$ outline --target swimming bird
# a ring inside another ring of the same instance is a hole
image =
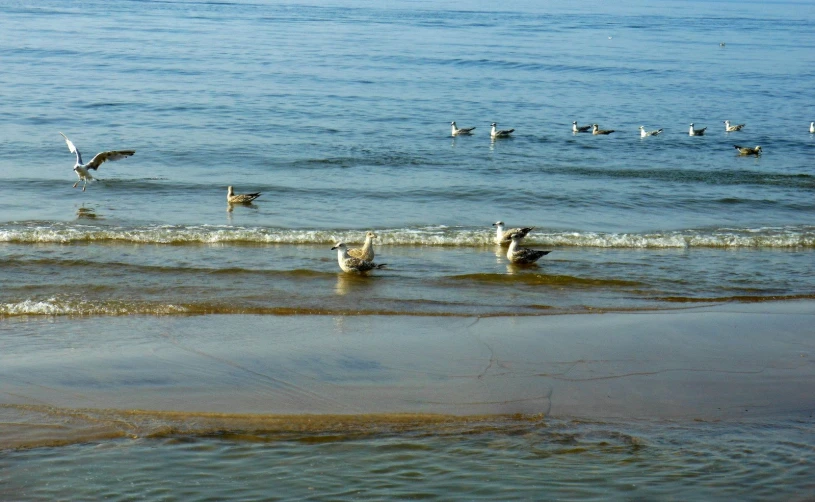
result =
[[[751,147],[742,147],[734,144],[734,148],[738,150],[740,155],[752,155],[759,156],[761,153],[761,146],[757,146],[753,148]]]
[[[660,134],[663,130],[661,128],[657,130],[651,131],[646,131],[643,125],[639,127],[641,137],[655,136]]]
[[[496,232],[495,243],[501,245],[508,245],[511,241],[511,235],[515,233],[519,234],[523,238],[535,227],[511,228],[513,229],[504,230],[504,221],[497,221],[491,225],[496,227]]]
[[[729,120],[725,120],[724,123],[726,132],[734,132],[739,131],[746,125],[744,124],[735,125],[731,126]]]
[[[815,133],[815,122],[811,122],[809,130],[810,133]]]
[[[526,264],[532,264],[542,257],[550,253],[550,250],[535,250],[528,248],[519,247],[519,243],[524,236],[516,232],[511,235],[511,242],[507,251],[507,257],[510,262],[523,265]]]
[[[592,127],[592,134],[595,135],[607,135],[612,133],[616,131],[614,130],[600,130],[598,124],[593,124]]]
[[[256,193],[240,194],[234,194],[232,186],[228,186],[227,201],[230,204],[246,204],[250,203],[259,197],[261,194],[260,192]]]
[[[588,133],[592,129],[592,125],[582,126],[578,126],[576,121],[573,122],[572,131],[574,133]]]
[[[131,156],[135,154],[135,150],[106,151],[96,154],[87,164],[83,164],[80,152],[70,140],[64,134],[60,132],[65,140],[70,152],[76,154],[76,163],[73,169],[76,173],[79,179],[72,187],[76,188],[80,181],[84,181],[82,191],[85,191],[88,181],[94,180],[89,171],[90,170],[97,170],[100,165],[105,162],[119,160]]]
[[[330,249],[338,251],[338,262],[340,267],[344,272],[351,273],[363,273],[371,270],[384,268],[387,264],[376,264],[371,261],[361,259],[349,256],[347,245],[344,243],[340,242]]]
[[[689,136],[703,136],[707,128],[707,127],[700,129],[694,129],[694,125],[692,122],[690,125],[689,132]]]
[[[372,232],[368,230],[363,246],[360,248],[348,248],[348,255],[352,257],[367,261],[373,261],[375,254],[372,245],[372,240],[378,237]]]
[[[454,120],[451,124],[451,130],[452,136],[463,135],[471,135],[473,130],[477,127],[462,128],[458,128]]]
[[[497,130],[497,123],[491,123],[491,139],[501,138],[505,138],[510,136],[510,134],[514,132],[514,129],[502,130]]]

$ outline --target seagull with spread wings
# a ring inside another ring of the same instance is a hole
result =
[[[73,169],[76,173],[79,179],[72,187],[76,188],[81,180],[84,182],[82,189],[84,192],[88,182],[94,179],[89,171],[98,169],[101,164],[107,161],[114,161],[129,157],[135,154],[135,150],[127,150],[107,151],[96,154],[87,164],[83,164],[81,154],[72,142],[64,134],[60,132],[65,140],[70,152],[76,154],[76,163]]]

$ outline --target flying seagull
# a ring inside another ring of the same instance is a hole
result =
[[[84,192],[88,182],[94,179],[88,170],[97,170],[100,165],[105,162],[119,160],[131,156],[135,154],[135,150],[106,151],[96,154],[87,164],[83,164],[80,152],[70,140],[64,134],[60,132],[65,140],[70,152],[76,154],[76,163],[73,169],[76,173],[79,179],[72,187],[76,188],[81,180],[84,182],[82,189]]]
[[[655,136],[660,134],[664,130],[660,128],[659,130],[650,131],[646,131],[643,125],[639,127],[641,137]]]
[[[471,135],[473,130],[477,127],[462,128],[458,128],[454,120],[451,124],[451,132],[452,136],[465,135]]]
[[[505,138],[510,136],[510,134],[514,132],[514,129],[502,130],[497,130],[497,123],[491,123],[491,139],[501,138]]]
[[[689,136],[703,136],[707,127],[700,129],[694,129],[694,125],[692,122],[690,125],[689,132]]]
[[[740,131],[744,126],[745,128],[745,124],[731,125],[729,120],[725,120],[724,123],[726,132],[731,132]]]
[[[762,150],[761,146],[751,147],[742,147],[734,144],[734,148],[738,150],[740,155],[752,155],[759,156]]]
[[[376,264],[371,261],[356,258],[349,256],[347,246],[344,242],[340,242],[330,249],[338,251],[338,262],[340,267],[344,272],[351,273],[364,273],[374,269],[379,269],[384,268],[387,264]]]
[[[245,204],[250,203],[261,195],[261,193],[235,194],[232,186],[228,186],[227,201],[230,204]]]
[[[521,265],[534,263],[540,258],[550,253],[550,250],[535,250],[528,248],[519,247],[519,243],[523,237],[521,234],[516,232],[511,235],[511,243],[507,251],[507,257],[510,262]]]
[[[519,233],[523,239],[534,227],[513,228],[511,229],[505,230],[503,221],[498,221],[492,224],[496,229],[495,243],[501,245],[508,245],[511,241],[511,235],[515,233]]]

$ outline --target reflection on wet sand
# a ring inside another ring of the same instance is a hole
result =
[[[95,209],[83,206],[77,209],[77,220],[84,219],[102,219],[102,217],[97,215]]]

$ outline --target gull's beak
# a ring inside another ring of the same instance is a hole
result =
[[[335,250],[339,247],[335,246],[331,248],[331,250]]]

